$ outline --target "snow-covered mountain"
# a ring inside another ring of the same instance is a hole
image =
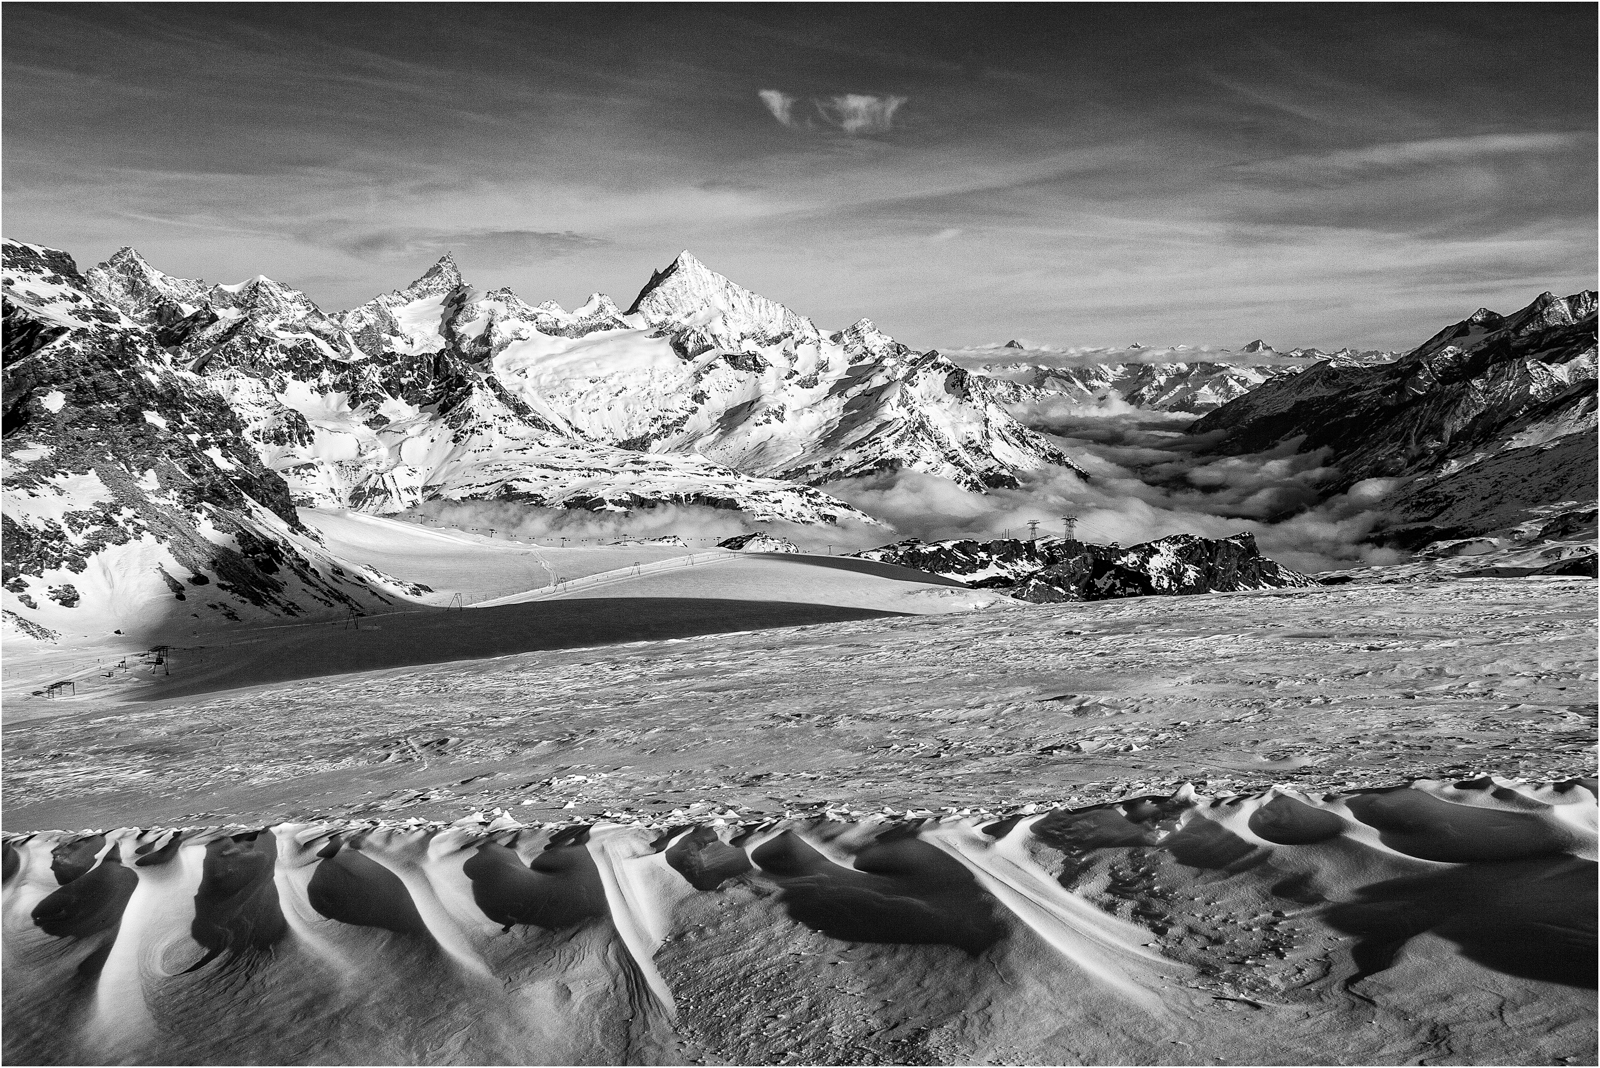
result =
[[[502,290],[472,303],[449,326],[464,350],[481,359],[503,385],[534,409],[592,440],[659,454],[700,455],[750,474],[820,485],[842,478],[902,467],[944,477],[972,489],[1017,485],[1021,473],[1052,465],[1074,466],[1060,450],[1010,417],[989,384],[934,353],[916,353],[862,320],[837,333],[825,333],[804,316],[734,284],[685,252],[652,279],[624,314],[600,294],[573,314],[547,304],[534,309]]]
[[[930,572],[980,588],[1003,589],[1018,599],[1036,602],[1084,601],[1165,594],[1172,595],[1313,586],[1318,583],[1261,555],[1251,534],[1244,533],[1225,539],[1209,539],[1187,534],[1173,535],[1125,548],[1049,537],[1034,540],[998,539],[986,543],[970,540],[928,542],[912,539],[853,554],[862,558]]]
[[[477,341],[496,313],[570,330],[583,316],[530,308],[504,290],[481,299],[464,284],[452,258],[445,256],[414,283],[345,313],[327,316],[301,293],[262,277],[239,286],[213,286],[163,275],[127,248],[90,272],[98,293],[153,330],[186,301],[201,300],[192,331],[169,335],[171,361],[201,374],[244,420],[247,436],[267,464],[285,478],[296,504],[394,513],[429,500],[513,499],[547,506],[622,509],[668,502],[738,509],[758,518],[814,523],[870,519],[819,490],[741,473],[697,455],[655,455],[601,441],[576,429],[535,395],[533,405],[502,385]]]
[[[1261,451],[1298,437],[1300,451],[1324,450],[1343,476],[1334,489],[1375,478],[1400,480],[1385,503],[1391,514],[1386,536],[1406,545],[1510,530],[1564,501],[1581,510],[1596,500],[1596,293],[1588,290],[1562,299],[1546,292],[1512,316],[1482,310],[1442,331],[1391,364],[1369,366],[1318,365],[1292,377],[1279,378],[1203,417],[1190,428],[1197,433],[1221,432],[1225,451]]]
[[[213,626],[222,620],[338,613],[382,605],[404,585],[347,572],[327,553],[317,533],[301,526],[283,481],[263,465],[229,404],[194,373],[174,367],[153,333],[98,296],[65,253],[14,241],[4,245],[4,563],[5,619],[33,637],[104,635],[115,629],[155,634]],[[150,305],[168,307],[166,294]]]
[[[823,522],[866,517],[808,486],[879,470],[909,468],[947,477],[970,488],[1015,485],[1023,471],[1072,463],[1058,449],[1011,418],[982,382],[934,354],[916,354],[863,321],[838,334],[823,334],[810,320],[729,282],[686,253],[654,276],[626,313],[600,293],[571,313],[550,302],[532,306],[507,290],[473,291],[448,255],[411,285],[341,314],[326,316],[301,294],[264,279],[226,288],[164,275],[125,249],[89,273],[99,293],[162,337],[175,359],[207,377],[244,416],[253,441],[302,503],[396,512],[428,499],[511,498],[552,505],[625,508],[659,501],[735,507],[759,519]]]

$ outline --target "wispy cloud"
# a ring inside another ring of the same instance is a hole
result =
[[[813,102],[825,119],[850,134],[887,132],[892,126],[895,114],[908,100],[903,96],[878,96],[863,94],[845,94]]]
[[[804,120],[796,117],[794,113],[795,105],[799,102],[798,98],[775,89],[763,89],[757,94],[775,118],[782,124],[791,128],[804,126]]]
[[[399,259],[438,255],[448,251],[463,253],[485,260],[510,264],[536,258],[560,256],[608,244],[607,240],[570,231],[548,232],[525,230],[432,230],[405,228],[370,232],[337,240],[335,245],[363,258]]]
[[[1452,163],[1467,163],[1493,158],[1569,151],[1580,145],[1586,135],[1570,132],[1544,132],[1516,134],[1487,134],[1474,136],[1434,138],[1376,144],[1315,154],[1299,154],[1238,165],[1237,170],[1276,175],[1295,175],[1309,171],[1321,174],[1334,173],[1350,175],[1373,171],[1435,166]]]
[[[801,98],[775,89],[763,89],[757,94],[771,113],[782,125],[796,129],[816,129],[824,127],[838,129],[850,136],[883,133],[893,128],[895,115],[908,101],[908,97],[896,95],[845,94],[808,99],[815,117],[803,110]]]

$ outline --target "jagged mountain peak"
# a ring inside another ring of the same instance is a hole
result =
[[[143,267],[147,269],[154,270],[143,256],[132,246],[122,246],[105,261],[107,265],[125,266],[124,265]]]
[[[1570,325],[1595,312],[1595,291],[1583,291],[1564,298],[1558,297],[1552,292],[1546,291],[1538,296],[1526,307],[1510,317],[1509,326],[1516,333],[1558,326]]]
[[[652,271],[651,278],[641,290],[625,313],[631,315],[639,312],[644,301],[674,277],[693,275],[711,275],[718,278],[688,250],[684,250],[670,263],[664,268]]]
[[[124,278],[136,278],[190,288],[208,289],[204,281],[194,278],[180,278],[176,275],[170,275],[152,264],[132,245],[124,245],[99,264],[94,264],[88,272],[92,278],[94,272],[113,273]]]
[[[711,270],[690,251],[686,249],[679,253],[671,266],[676,269],[692,271],[697,269],[707,271]]]
[[[285,317],[300,318],[310,315],[320,315],[321,311],[306,294],[290,286],[259,273],[245,282],[233,284],[221,284],[211,287],[207,295],[214,306],[234,308],[253,317]]]
[[[156,269],[132,246],[126,245],[109,255],[103,264],[95,264],[82,275],[93,293],[142,323],[176,320],[211,305],[210,286],[196,278],[178,278]]]
[[[452,254],[447,251],[422,275],[402,291],[419,294],[426,293],[444,293],[465,285],[460,269]]]
[[[911,350],[877,327],[873,321],[862,317],[845,330],[831,336],[845,347],[846,352],[857,358],[864,353],[880,360],[910,354]]]
[[[656,271],[625,314],[641,316],[650,327],[696,331],[704,341],[735,350],[746,342],[769,343],[786,335],[815,341],[821,335],[814,323],[780,303],[743,288],[706,266],[686,250],[664,269]]]
[[[410,354],[439,351],[447,346],[447,323],[467,300],[473,299],[452,254],[447,251],[419,277],[407,286],[378,296],[355,308],[334,315],[332,319],[349,334],[356,348],[370,356],[377,356],[386,351]],[[506,289],[506,300],[521,308],[526,306]]]
[[[1481,344],[1487,338],[1498,335],[1517,337],[1556,327],[1569,326],[1595,314],[1596,304],[1596,291],[1587,290],[1562,298],[1549,291],[1543,292],[1526,306],[1508,316],[1502,316],[1486,308],[1480,308],[1465,320],[1446,328],[1400,359],[1408,365],[1415,364],[1448,350],[1465,350]]]
[[[1246,353],[1259,353],[1273,350],[1272,346],[1260,339],[1256,339],[1244,346],[1242,351]]]
[[[614,301],[607,294],[596,292],[590,295],[587,300],[571,313],[576,317],[591,317],[607,315],[620,316],[622,313]]]
[[[550,300],[536,306],[529,304],[509,287],[503,286],[472,296],[474,303],[501,305],[531,314],[537,310],[544,310],[548,306],[559,310],[559,306]]]

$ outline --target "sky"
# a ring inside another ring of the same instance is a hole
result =
[[[449,249],[472,284],[573,306],[598,289],[627,304],[656,269],[687,248],[719,272],[836,330],[863,316],[919,349],[1027,339],[1037,345],[1243,345],[1408,348],[1481,306],[1510,313],[1545,289],[1564,294],[1596,286],[1596,9],[1594,5],[908,5],[6,4],[2,54],[5,235],[66,249],[85,267],[130,244],[167,273],[232,283],[261,272],[302,289],[329,311],[407,284]]]

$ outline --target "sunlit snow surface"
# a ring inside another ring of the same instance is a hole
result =
[[[597,823],[558,831],[502,817],[437,825],[306,823],[245,829],[10,836],[5,844],[6,1048],[8,1062],[656,1063],[683,1060],[828,1063],[1386,1063],[1423,1059],[1473,1063],[1581,1061],[1593,1058],[1595,792],[1593,780],[1528,785],[1487,779],[1318,796],[1288,789],[1210,798],[1192,792],[998,821],[969,818],[741,821],[730,814],[679,826]]]
[[[542,546],[364,516],[302,512],[330,560],[428,588],[394,614],[332,624],[218,627],[141,658],[136,645],[6,642],[5,711],[4,1056],[9,1063],[1398,1063],[1578,1063],[1594,1061],[1595,780],[1594,581],[1585,578],[1459,579],[1037,606],[825,556],[696,552],[674,545]],[[46,698],[42,684],[67,677],[74,692]]]

